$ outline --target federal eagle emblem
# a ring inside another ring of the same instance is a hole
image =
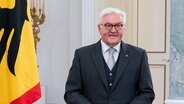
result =
[[[30,21],[28,20],[27,11],[27,0],[4,0],[4,2],[14,2],[14,4],[12,8],[11,5],[5,5],[0,4],[0,31],[4,30],[3,34],[0,37],[0,64],[1,62],[3,57],[6,50],[8,50],[7,62],[8,66],[9,69],[12,74],[15,75],[15,64],[17,56],[19,49],[19,47],[21,39],[21,34],[24,23],[25,20]],[[13,29],[14,29],[14,31],[12,37],[10,41],[10,45],[8,49],[7,48],[7,42],[10,37],[10,34]]]

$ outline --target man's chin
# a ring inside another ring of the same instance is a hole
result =
[[[110,44],[110,46],[114,46],[118,44],[120,42],[118,41],[112,41],[108,44]]]

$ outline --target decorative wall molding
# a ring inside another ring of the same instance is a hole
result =
[[[82,0],[82,46],[84,46],[94,42],[95,36],[95,32],[94,23],[95,23],[94,19],[95,17],[94,12],[95,8],[94,7],[95,5],[94,0]]]
[[[166,90],[167,86],[166,88],[167,84],[166,86],[168,80],[167,77],[167,72],[166,65],[164,64],[149,64],[151,73],[152,73],[152,77],[155,93],[156,94],[153,104],[163,104],[164,100],[165,102],[166,96]],[[161,82],[163,83],[160,83]]]
[[[167,99],[165,102],[165,104],[184,104],[184,100],[179,100]]]
[[[138,46],[143,48],[146,49],[147,53],[166,53],[166,48],[167,32],[167,0],[152,0],[148,2],[147,0],[138,0],[138,4],[137,5],[138,9],[137,14],[138,12],[137,29],[138,39],[137,42],[138,42],[137,44]],[[153,5],[157,5],[157,8],[152,7]],[[159,16],[159,17],[157,16],[158,14]],[[154,42],[157,41],[156,43]],[[153,21],[150,21],[151,20]],[[146,43],[148,44],[145,44]]]

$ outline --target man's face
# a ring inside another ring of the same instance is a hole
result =
[[[103,42],[104,42],[111,47],[115,46],[116,45],[120,42],[121,42],[121,41],[123,34],[124,28],[124,24],[121,16],[117,14],[113,13],[109,14],[108,14],[102,17],[102,20],[101,24],[98,25],[99,31],[100,35],[101,33],[101,38]]]

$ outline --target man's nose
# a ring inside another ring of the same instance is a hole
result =
[[[113,26],[110,31],[113,32],[117,32],[117,28],[116,30],[115,26]]]

